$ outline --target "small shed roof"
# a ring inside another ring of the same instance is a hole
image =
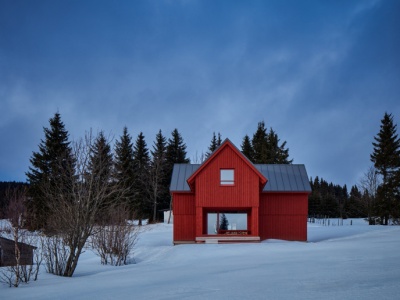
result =
[[[263,189],[263,192],[311,192],[311,188],[306,171],[305,166],[301,164],[257,164],[253,165],[269,180]],[[191,191],[189,186],[187,180],[200,166],[200,164],[175,164],[173,170],[170,188],[171,193],[176,191],[185,192]]]

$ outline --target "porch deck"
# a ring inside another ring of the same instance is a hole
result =
[[[258,236],[248,236],[232,235],[228,236],[224,235],[225,236],[218,235],[214,235],[216,236],[204,236],[196,237],[196,243],[208,243],[212,244],[227,243],[234,243],[253,242],[260,242],[260,237]]]

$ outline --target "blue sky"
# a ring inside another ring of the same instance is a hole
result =
[[[178,128],[187,144],[188,156],[192,159],[197,154],[207,150],[213,131],[220,132],[223,138],[229,137],[239,148],[245,134],[253,135],[260,120],[277,132],[282,141],[286,139],[291,159],[306,166],[309,176],[318,176],[338,184],[354,185],[371,164],[369,159],[373,138],[377,133],[385,111],[393,114],[395,123],[400,121],[400,1],[346,1],[149,1],[34,1],[0,0],[0,181],[17,180],[24,181],[32,151],[37,151],[49,118],[59,111],[72,140],[82,137],[87,129],[102,130],[118,139],[125,124],[134,140],[142,130],[150,147],[159,128],[168,138],[173,128]]]

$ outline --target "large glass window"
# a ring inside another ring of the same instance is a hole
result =
[[[245,212],[211,212],[207,214],[207,235],[220,234],[247,234],[247,230],[248,230],[247,226],[248,222],[247,220],[248,214]]]
[[[221,169],[220,172],[220,184],[223,185],[234,185],[234,170],[232,169]]]

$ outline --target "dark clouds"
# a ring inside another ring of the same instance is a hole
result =
[[[118,137],[126,124],[134,138],[141,130],[145,133],[149,147],[160,127],[167,136],[176,127],[183,133],[191,159],[197,152],[206,151],[213,131],[219,131],[239,146],[245,133],[252,134],[261,119],[275,129],[282,140],[287,140],[294,163],[305,163],[310,176],[320,176],[340,184],[354,184],[368,166],[372,139],[379,129],[379,122],[385,111],[392,112],[399,121],[400,61],[400,5],[398,1],[363,1],[116,1],[2,1],[0,5],[0,96],[1,106],[0,135],[2,140],[0,150],[0,180],[24,180],[30,157],[43,137],[42,129],[55,112],[59,110],[72,138],[78,138],[91,128],[110,132]]]

